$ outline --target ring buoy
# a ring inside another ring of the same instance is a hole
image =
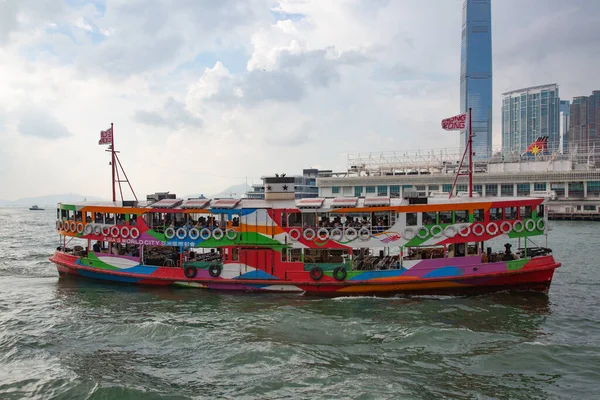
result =
[[[124,227],[121,227],[121,237],[123,238],[127,238],[129,237],[131,232],[130,233],[130,228],[126,226],[122,226]]]
[[[170,227],[169,227],[165,229],[164,234],[167,239],[171,239],[175,236],[175,232],[174,228]]]
[[[189,232],[189,238],[192,240],[196,240],[199,238],[200,234],[200,233],[197,228],[191,228]]]
[[[424,226],[420,228],[419,229],[417,232],[417,237],[421,239],[425,239],[429,236],[430,232],[428,228]]]
[[[499,228],[497,224],[492,222],[489,222],[486,228],[486,232],[490,235],[492,236],[496,235],[499,231]]]
[[[220,276],[221,275],[222,269],[221,265],[217,264],[212,264],[208,269],[210,276],[215,278]]]
[[[302,236],[299,230],[297,229],[291,229],[288,234],[289,234],[291,240],[294,241],[298,241],[301,237]]]
[[[176,233],[176,237],[180,240],[184,240],[187,234],[185,228],[181,227],[177,229]]]
[[[102,230],[102,226],[98,224],[94,226],[94,234],[98,235],[102,234],[103,228]]]
[[[236,231],[232,229],[228,229],[225,234],[227,238],[227,239],[231,240],[235,240],[237,237],[237,231]]]
[[[430,228],[430,234],[435,238],[439,238],[442,236],[443,232],[444,231],[442,227],[438,225],[435,225]],[[434,228],[437,231],[435,232],[434,233]]]
[[[313,239],[317,236],[316,235],[315,231],[311,228],[307,228],[306,230],[305,228],[303,235],[304,239],[309,240],[315,240]]]
[[[346,239],[346,240],[351,241],[356,239],[358,235],[356,228],[350,227],[345,229],[344,235]]]
[[[470,236],[471,232],[471,227],[470,225],[467,225],[463,226],[458,230],[458,234],[462,237],[466,237]]]
[[[195,278],[196,276],[197,271],[195,267],[193,266],[186,266],[184,269],[184,273],[187,278]]]
[[[83,234],[84,229],[84,225],[82,223],[78,223],[76,229],[77,233],[81,234],[82,232]]]
[[[486,229],[484,225],[480,223],[475,223],[477,224],[474,224],[471,230],[472,232],[475,236],[480,237],[484,235],[486,231]]]
[[[206,240],[210,239],[211,235],[211,231],[207,228],[203,228],[200,232],[200,237],[202,240]]]
[[[538,230],[543,232],[545,229],[545,221],[543,219],[539,219],[536,224]]]
[[[362,241],[366,241],[370,239],[371,235],[371,234],[368,228],[364,227],[363,227],[358,231],[358,235]]]
[[[322,240],[323,241],[328,240],[330,235],[329,236],[329,231],[325,228],[320,228],[319,230],[318,228],[317,235],[318,239]]]
[[[525,229],[529,232],[533,232],[536,228],[536,223],[534,220],[530,219],[526,221],[525,225]]]
[[[443,232],[445,237],[450,238],[456,236],[457,232],[456,228],[452,225],[450,225],[446,227]]]
[[[513,223],[513,230],[518,233],[523,232],[524,228],[525,230],[525,225],[523,222],[523,221],[518,220]]]
[[[62,221],[57,221],[57,229],[60,230],[65,230],[63,229],[63,225]]]
[[[102,234],[105,236],[109,236],[110,234],[110,227],[106,226],[102,228]]]
[[[403,235],[406,240],[411,240],[415,237],[415,233],[413,228],[412,228],[409,227],[404,230],[404,234]]]
[[[342,239],[343,235],[343,234],[342,230],[338,228],[334,228],[331,232],[330,234],[330,238],[333,240],[338,241]]]
[[[333,277],[338,281],[343,281],[346,277],[347,275],[346,268],[342,266],[338,267],[336,267],[333,272]]]
[[[85,225],[84,229],[84,233],[87,235],[92,234],[94,230],[94,225],[91,223],[89,223]]]
[[[70,222],[69,226],[69,230],[74,233],[76,232],[77,227],[75,222]]]
[[[112,226],[110,229],[110,233],[113,238],[117,238],[120,234],[120,230],[118,226]]]
[[[323,275],[323,271],[320,267],[316,266],[310,269],[310,277],[314,280],[319,280],[321,279]]]
[[[511,223],[507,221],[503,221],[500,226],[500,231],[505,234],[509,233],[512,229],[512,225]]]
[[[212,237],[216,240],[220,240],[223,238],[224,234],[222,229],[220,228],[215,228],[212,233]]]
[[[139,228],[133,227],[129,229],[131,230],[130,231],[129,234],[132,239],[137,239],[139,237],[140,233],[138,229]]]

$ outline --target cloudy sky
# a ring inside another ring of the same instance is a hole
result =
[[[0,0],[0,199],[70,192],[110,198],[110,169],[104,147],[97,145],[100,131],[115,123],[116,148],[139,196],[166,189],[179,194],[218,192],[226,187],[276,172],[299,173],[305,166],[344,170],[348,152],[458,147],[458,133],[442,132],[439,120],[459,112],[459,73],[462,0],[125,0]],[[589,94],[600,87],[600,9],[598,0],[495,0],[493,6],[494,98],[494,141],[499,144],[500,93],[525,86],[559,82],[562,98]]]

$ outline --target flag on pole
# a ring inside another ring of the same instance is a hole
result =
[[[548,147],[548,136],[540,136],[527,147],[525,151],[524,155],[530,154],[535,156],[538,155],[549,154]]]
[[[108,129],[104,131],[101,131],[101,137],[98,143],[100,145],[109,145],[112,143],[113,137],[113,130],[112,126]]]
[[[465,114],[460,114],[449,118],[443,119],[441,122],[442,129],[447,130],[461,130],[466,128],[467,113],[463,113]]]

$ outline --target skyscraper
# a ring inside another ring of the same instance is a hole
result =
[[[574,98],[570,108],[569,135],[571,145],[576,145],[580,149],[586,150],[596,148],[600,145],[600,91],[597,90],[592,92],[592,96],[580,96]]]
[[[570,111],[570,100],[560,100],[559,113],[560,111],[560,127],[559,131],[560,137],[560,148],[562,153],[568,153],[568,142],[569,134],[568,127],[569,129]]]
[[[502,106],[502,150],[504,154],[524,152],[529,145],[540,136],[548,136],[548,150],[552,152],[560,152],[560,134],[559,89],[557,84],[551,84],[526,88],[503,93]]]
[[[473,145],[476,158],[484,158],[491,155],[492,147],[492,52],[491,29],[491,0],[465,0],[463,4],[462,25],[461,54],[460,103],[461,113],[467,112],[472,107],[472,129],[474,134]],[[468,130],[462,130],[460,134],[460,141],[461,149],[465,148],[468,138]]]

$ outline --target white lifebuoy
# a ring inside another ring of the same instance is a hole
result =
[[[469,225],[464,225],[466,226],[462,226],[458,231],[458,234],[462,237],[467,237],[471,235],[471,226]]]
[[[452,225],[448,225],[444,230],[444,235],[449,238],[456,236],[457,232],[456,228]],[[451,233],[449,233],[449,230],[451,230]]]
[[[346,239],[346,240],[351,241],[355,240],[357,238],[358,234],[356,229],[352,227],[346,228],[344,235]]]
[[[302,236],[300,231],[297,229],[291,229],[288,234],[289,234],[291,240],[294,241],[298,241],[301,237]]]
[[[224,234],[222,229],[220,228],[215,228],[212,233],[212,237],[216,240],[220,240],[223,238]]]
[[[409,241],[413,239],[414,239],[415,235],[414,229],[409,227],[404,230],[403,238]]]
[[[497,224],[492,222],[489,222],[486,228],[486,232],[490,235],[492,236],[496,235],[499,231],[499,228]]]
[[[131,228],[130,229],[130,233],[129,233],[131,238],[133,239],[137,239],[139,237],[140,233],[138,229],[139,228],[133,227]]]
[[[505,234],[508,234],[512,229],[512,225],[511,223],[507,221],[503,221],[500,226],[500,231]]]
[[[210,239],[211,235],[211,231],[207,228],[203,228],[200,232],[200,236],[202,240],[206,240]]]
[[[76,229],[77,233],[81,234],[82,232],[83,234],[84,229],[84,225],[82,223],[78,223]]]
[[[186,229],[182,227],[181,227],[176,230],[176,237],[180,240],[184,240],[187,234]]]
[[[228,229],[225,234],[227,238],[227,239],[231,240],[235,240],[237,237],[237,231],[236,231],[232,229]]]
[[[94,232],[97,236],[98,235],[102,234],[102,226],[98,224],[94,226]]]
[[[91,234],[93,233],[94,229],[94,225],[91,223],[89,223],[85,225],[84,232],[86,235]]]
[[[513,223],[513,230],[518,233],[523,232],[524,228],[525,230],[525,225],[523,222],[523,221],[518,220]]]
[[[425,239],[429,236],[430,232],[428,228],[425,226],[424,226],[420,228],[419,229],[417,232],[417,237],[421,239]]]
[[[475,223],[477,224],[474,224],[471,230],[474,236],[480,237],[483,236],[486,231],[486,229],[484,225],[480,223]]]
[[[120,234],[120,230],[118,226],[112,226],[110,229],[110,233],[113,238],[117,238]]]
[[[63,223],[62,221],[58,221],[57,224],[57,229],[60,230],[64,230]]]
[[[536,224],[538,230],[543,232],[545,229],[545,221],[543,219],[539,219]]]
[[[121,237],[126,238],[128,238],[130,235],[130,228],[126,226],[123,226],[121,229]]]
[[[106,226],[102,228],[102,234],[105,236],[109,236],[110,234],[110,227]]]
[[[165,229],[164,234],[167,239],[172,239],[175,235],[175,230],[171,227],[169,227]]]
[[[196,240],[199,238],[200,234],[199,230],[196,228],[191,228],[189,232],[189,238],[192,240]]]
[[[74,233],[76,232],[77,228],[76,223],[72,221],[73,222],[70,222],[69,226],[69,230]]]
[[[330,238],[333,240],[338,241],[342,239],[343,235],[343,234],[342,230],[338,228],[334,228],[331,232],[330,234]]]
[[[430,234],[435,238],[439,238],[442,236],[443,232],[444,231],[442,227],[438,225],[435,225],[430,228]],[[436,232],[434,234],[434,230],[435,228]]]
[[[329,239],[329,231],[325,228],[321,227],[323,228],[318,229],[317,234],[318,239],[324,241]]]
[[[363,227],[358,231],[358,235],[361,240],[365,241],[370,239],[371,235],[371,234],[368,228],[364,227]]]
[[[533,232],[536,228],[536,223],[534,220],[530,219],[526,221],[525,225],[525,229],[529,232]]]
[[[304,239],[309,240],[314,240],[314,239],[316,235],[315,231],[311,228],[307,228],[306,230],[305,228],[303,235]]]

